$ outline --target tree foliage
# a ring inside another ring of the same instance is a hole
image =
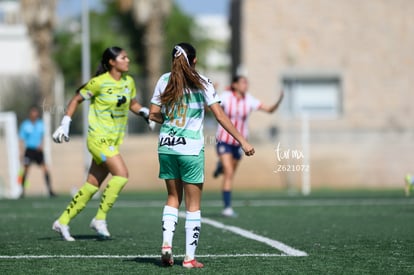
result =
[[[126,49],[131,60],[129,73],[137,80],[137,86],[138,92],[147,96],[152,91],[153,87],[146,87],[144,79],[144,69],[146,65],[146,52],[152,50],[145,47],[143,41],[143,37],[146,26],[135,23],[131,12],[121,12],[118,8],[117,1],[113,0],[103,1],[103,9],[100,11],[91,11],[89,17],[90,29],[91,74],[92,76],[100,61],[102,52],[108,47],[116,45]],[[71,97],[76,89],[82,84],[81,73],[81,28],[80,24],[81,20],[80,16],[60,26],[55,32],[54,55],[54,59],[64,76],[65,82],[65,93],[67,98]],[[198,66],[203,67],[203,49],[208,47],[208,40],[202,38],[202,31],[198,30],[193,18],[185,14],[174,4],[172,10],[165,20],[164,33],[164,43],[163,52],[158,54],[163,56],[162,67],[165,72],[170,69],[171,60],[170,53],[174,44],[184,41],[190,41],[198,50]],[[78,115],[74,118],[73,129],[79,132],[81,128],[78,124]]]
[[[164,68],[167,72],[170,67],[171,53],[173,46],[178,43],[183,42],[190,42],[197,50],[197,66],[202,69],[205,65],[205,53],[209,46],[210,47],[213,42],[208,39],[204,34],[203,36],[204,31],[201,27],[197,25],[194,18],[182,12],[177,5],[173,5],[172,11],[166,20],[165,25],[165,36],[164,59],[167,62],[164,62]]]

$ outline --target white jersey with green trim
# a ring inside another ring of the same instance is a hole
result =
[[[182,101],[167,109],[166,106],[162,106],[160,99],[161,94],[164,92],[169,80],[170,73],[166,73],[160,77],[156,85],[153,96],[151,100],[152,104],[160,106],[164,121],[160,129],[158,149],[158,152],[164,154],[187,155],[198,155],[204,147],[204,142],[203,127],[204,121],[205,105],[209,106],[220,101],[212,83],[208,78],[201,76],[206,81],[205,90],[190,90],[185,92],[182,98]]]

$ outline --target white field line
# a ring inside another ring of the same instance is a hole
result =
[[[298,250],[287,245],[281,242],[259,235],[243,229],[235,226],[229,226],[211,219],[207,218],[202,218],[202,223],[208,224],[214,227],[228,231],[239,235],[246,238],[254,240],[258,242],[261,242],[279,250],[279,251],[283,252],[285,256],[309,256],[306,252]],[[180,210],[179,215],[180,217],[185,218],[185,213]]]
[[[358,206],[381,205],[409,205],[414,204],[414,199],[378,199],[374,198],[354,199],[309,199],[304,200],[298,199],[293,200],[277,199],[271,200],[267,199],[263,200],[247,200],[239,199],[232,202],[233,206],[247,206],[251,207],[272,206],[278,206],[282,207],[289,206],[302,206],[306,207],[313,206]],[[226,230],[257,241],[263,242],[272,246],[286,254],[220,254],[214,255],[210,254],[202,255],[197,255],[197,257],[204,258],[222,258],[245,257],[277,257],[286,256],[297,253],[293,256],[307,256],[307,253],[290,247],[280,242],[264,237],[234,226],[227,226],[219,222],[211,220],[203,217],[202,222],[221,229]],[[39,259],[62,258],[97,259],[122,259],[145,258],[159,258],[159,255],[0,255],[0,259]],[[162,207],[166,201],[151,201],[133,202],[121,200],[117,202],[116,207],[125,208],[131,208],[135,207],[139,208]],[[34,208],[52,208],[56,207],[56,203],[36,202],[32,204]],[[218,200],[209,200],[203,202],[203,206],[218,207],[222,207],[222,202]],[[184,257],[184,255],[175,255],[178,257]]]
[[[0,255],[0,259],[43,259],[62,258],[85,259],[125,259],[146,258],[154,258],[158,259],[161,255]],[[282,257],[287,255],[279,254],[271,254],[265,253],[261,254],[259,253],[257,254],[219,254],[215,255],[211,254],[201,255],[197,255],[197,258],[228,258],[249,257]],[[173,255],[176,257],[183,257],[186,255],[182,254],[183,255]]]

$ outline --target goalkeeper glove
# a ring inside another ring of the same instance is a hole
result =
[[[71,121],[71,119],[69,116],[65,115],[62,120],[60,125],[53,134],[52,137],[54,142],[58,143],[62,143],[64,141],[69,142],[70,138],[69,137],[69,129]]]
[[[142,107],[139,111],[139,115],[140,115],[144,118],[148,125],[150,130],[154,130],[156,123],[154,122],[155,121],[149,120],[149,109],[146,107]]]

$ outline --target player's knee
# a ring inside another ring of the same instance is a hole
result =
[[[231,169],[232,168],[223,171],[225,172],[223,173],[225,178],[233,178],[234,174],[234,169]]]

